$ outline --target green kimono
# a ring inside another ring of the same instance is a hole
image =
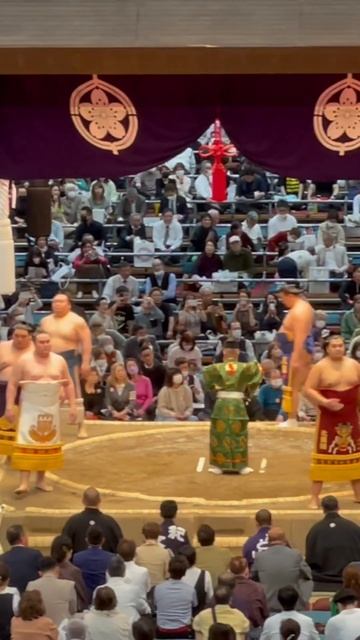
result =
[[[215,466],[225,471],[240,471],[248,465],[248,434],[247,429],[248,417],[242,393],[247,397],[251,396],[261,383],[262,373],[258,363],[240,363],[232,360],[206,367],[203,372],[203,379],[205,387],[209,390],[216,391],[218,395],[211,418],[210,441],[210,464]]]

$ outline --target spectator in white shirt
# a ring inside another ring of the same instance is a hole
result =
[[[295,217],[289,213],[290,209],[288,203],[284,200],[278,200],[276,207],[276,215],[271,218],[268,223],[268,239],[269,239],[281,232],[286,232],[297,227],[298,223]]]
[[[259,640],[281,640],[280,631],[280,625],[285,620],[292,619],[299,623],[301,630],[299,640],[319,640],[319,635],[314,626],[314,624],[310,617],[300,613],[295,609],[299,596],[295,588],[291,586],[286,586],[279,589],[277,596],[282,609],[281,613],[276,614],[271,616],[265,621],[261,635]]]
[[[350,589],[344,588],[334,595],[333,602],[338,605],[340,612],[339,614],[331,618],[328,621],[325,628],[325,640],[357,640],[360,635],[360,608],[358,608],[357,595]]]
[[[142,597],[146,599],[147,594],[150,590],[151,584],[148,568],[140,566],[135,563],[136,545],[133,540],[124,539],[120,541],[118,548],[118,553],[125,563],[125,578],[132,584],[138,587],[141,593]]]
[[[118,270],[118,274],[112,276],[107,280],[101,297],[106,298],[111,302],[117,299],[116,289],[120,286],[126,286],[130,294],[130,299],[132,303],[139,298],[139,285],[137,279],[131,275],[131,265],[124,261],[120,263]]]
[[[176,220],[172,211],[170,210],[165,210],[162,216],[162,220],[156,223],[153,228],[153,241],[155,245],[155,249],[159,251],[170,252],[179,251],[183,241],[183,230],[181,224]]]
[[[342,277],[347,271],[349,266],[349,262],[345,246],[336,243],[334,237],[330,234],[323,234],[323,244],[316,247],[316,253],[318,257],[318,262],[319,266],[326,267],[329,271],[332,277]]]
[[[179,553],[185,557],[189,566],[182,580],[194,588],[197,596],[198,604],[197,612],[203,609],[207,606],[210,606],[214,593],[212,581],[210,574],[207,570],[202,570],[196,566],[196,549],[190,545],[186,545],[180,549]]]
[[[329,209],[326,220],[319,225],[317,236],[317,244],[323,244],[323,238],[325,234],[329,234],[333,236],[335,240],[336,244],[345,245],[345,235],[343,226],[339,222],[339,215],[337,209]]]
[[[133,621],[137,620],[140,616],[151,612],[150,607],[140,590],[139,587],[129,581],[125,576],[126,569],[123,559],[119,556],[114,556],[110,561],[106,574],[107,579],[107,583],[98,587],[94,593],[94,599],[96,596],[96,591],[102,587],[107,586],[111,588],[114,592],[117,600],[117,610],[128,615]]]
[[[191,198],[190,192],[191,184],[191,180],[185,173],[185,167],[182,162],[178,162],[174,167],[173,172],[174,170],[174,175],[169,178],[174,179],[176,183],[178,195],[186,198],[187,199]]]
[[[307,250],[303,249],[292,251],[289,250],[289,246],[285,244],[279,250],[279,256],[281,256],[278,262],[277,269],[278,275],[280,279],[296,278],[300,277],[305,278],[309,278],[309,270],[311,266],[316,266],[317,262],[316,256],[311,254],[311,249]]]
[[[211,202],[212,198],[212,164],[208,161],[203,161],[201,164],[199,176],[195,180],[194,186],[197,198],[206,200]]]
[[[255,247],[255,250],[261,250],[263,241],[263,236],[260,225],[258,223],[258,219],[259,217],[256,211],[250,210],[247,215],[241,226],[242,232],[246,234],[252,241]]]

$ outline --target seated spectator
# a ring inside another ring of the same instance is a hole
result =
[[[66,224],[71,224],[67,217],[65,215],[64,206],[61,200],[60,188],[57,184],[53,184],[51,188],[50,193],[50,200],[51,216],[52,220],[57,221],[63,225]],[[21,204],[21,196],[17,199],[20,200],[19,204]],[[27,201],[27,196],[25,198]]]
[[[180,421],[197,420],[193,415],[193,406],[192,393],[190,387],[184,383],[184,379],[179,369],[171,368],[167,369],[165,381],[165,385],[159,392],[157,401],[156,420],[161,421],[175,420]]]
[[[109,370],[106,355],[104,351],[101,347],[95,347],[92,349],[91,360],[91,365],[96,371],[98,375],[101,385],[103,385],[109,373]],[[99,339],[104,336],[99,336]]]
[[[257,175],[254,167],[249,166],[243,170],[240,177],[237,182],[236,193],[236,200],[259,200],[264,198],[266,194],[265,186],[261,177]]]
[[[10,576],[8,567],[2,562],[0,562],[0,636],[1,640],[10,640],[10,623],[14,615],[18,615],[18,612],[20,597],[19,591],[14,587],[9,587],[9,580]]]
[[[133,621],[137,620],[142,615],[150,614],[150,608],[145,597],[138,586],[132,583],[125,577],[126,569],[124,561],[118,554],[111,559],[106,572],[107,578],[107,582],[102,587],[106,586],[112,589],[116,597],[118,610],[125,614],[129,618]]]
[[[171,556],[169,550],[165,549],[158,541],[161,531],[159,523],[150,522],[145,524],[141,530],[145,540],[143,544],[137,547],[136,554],[136,561],[137,565],[147,568],[150,576],[151,586],[153,587],[167,579],[169,562]]]
[[[131,636],[131,630],[132,618],[121,611],[117,607],[117,600],[113,589],[107,586],[103,586],[96,591],[93,608],[84,615],[84,622],[87,628],[88,636],[92,640],[128,640]]]
[[[250,622],[251,635],[255,636],[255,629],[259,634],[264,622],[268,616],[268,609],[264,589],[260,584],[250,579],[250,573],[247,561],[243,556],[236,556],[230,560],[230,571],[235,577],[235,586],[232,593],[231,604],[232,607],[241,611]]]
[[[147,276],[145,284],[145,294],[148,295],[153,288],[160,288],[163,293],[163,298],[165,302],[177,304],[176,295],[176,291],[177,283],[175,274],[165,270],[164,261],[159,256],[153,259],[152,272]]]
[[[209,640],[236,640],[238,634],[236,634],[234,629],[230,624],[214,623],[210,627],[208,636]],[[201,634],[196,634],[199,635]]]
[[[163,324],[165,317],[162,311],[155,303],[151,296],[145,296],[142,300],[139,312],[137,315],[137,322],[143,326],[147,331],[151,335],[158,339],[162,339],[163,335]]]
[[[239,290],[239,301],[235,307],[233,317],[233,321],[240,323],[241,327],[242,335],[244,338],[251,339],[253,338],[254,334],[258,327],[258,323],[256,319],[253,305],[251,302],[250,293],[245,289]]]
[[[108,299],[105,297],[101,297],[96,300],[95,305],[96,312],[90,317],[90,324],[97,320],[102,323],[102,324],[106,330],[112,330],[116,329],[114,319],[111,312]]]
[[[300,638],[301,630],[299,623],[295,620],[290,619],[286,619],[281,622],[280,628],[279,633],[280,631],[280,640],[297,640]]]
[[[38,577],[42,555],[39,551],[28,546],[28,538],[22,525],[15,524],[8,527],[6,534],[6,538],[10,548],[9,550],[0,556],[0,561],[5,564],[9,571],[10,575],[10,586],[18,590],[20,594],[24,592],[29,581],[34,580]]]
[[[342,589],[336,593],[333,599],[333,603],[339,608],[339,614],[331,618],[327,622],[325,628],[325,636],[326,640],[357,640],[359,636],[360,622],[360,610],[357,595],[350,589]]]
[[[133,414],[136,419],[145,419],[148,411],[153,403],[153,392],[151,382],[148,378],[141,374],[138,360],[134,358],[126,358],[126,370],[129,380],[135,387],[136,403]]]
[[[48,238],[48,243],[49,247],[55,251],[59,251],[63,250],[65,236],[63,226],[57,220],[52,220],[51,225],[51,229],[50,234]]]
[[[306,536],[306,559],[312,571],[313,579],[318,590],[333,590],[335,583],[341,583],[343,570],[350,562],[360,562],[360,527],[356,523],[342,517],[339,513],[339,507],[338,500],[333,496],[325,496],[321,501],[324,517],[321,521],[313,525]]]
[[[76,245],[80,245],[83,240],[83,236],[88,234],[93,236],[96,245],[102,246],[106,239],[106,231],[104,226],[99,222],[94,220],[92,210],[89,206],[82,206],[80,213],[80,224],[76,227],[75,234],[75,239]]]
[[[128,358],[134,358],[140,361],[141,349],[145,346],[151,346],[153,349],[155,358],[162,360],[158,343],[155,339],[154,336],[148,335],[146,329],[139,324],[135,323],[132,328],[132,333],[131,337],[127,339],[123,349],[123,356],[125,360]]]
[[[74,565],[80,569],[88,592],[89,600],[91,601],[93,593],[97,587],[105,583],[105,575],[109,565],[114,555],[108,551],[105,551],[102,547],[105,540],[102,530],[96,525],[89,526],[86,536],[88,547],[86,550],[80,551],[74,554],[72,561]]]
[[[342,575],[342,586],[347,589],[350,589],[355,592],[359,603],[360,599],[360,562],[353,562],[348,565],[344,568]]]
[[[151,345],[145,345],[141,350],[140,354],[141,366],[141,371],[146,377],[150,379],[152,386],[155,400],[160,390],[163,386],[165,381],[166,369],[162,362],[156,359],[154,351]]]
[[[358,334],[358,330],[356,330],[349,346],[348,353],[349,357],[350,357],[360,363],[360,337]]]
[[[204,404],[204,391],[201,384],[200,380],[197,376],[190,372],[189,366],[189,362],[185,357],[181,357],[176,359],[174,364],[175,368],[179,369],[183,376],[184,382],[192,391],[193,403]]]
[[[271,332],[276,331],[280,328],[283,319],[284,313],[283,308],[274,294],[268,293],[265,297],[263,304],[260,307],[259,311],[257,315],[258,318],[259,328],[262,331],[267,331]]]
[[[240,237],[241,242],[243,248],[250,250],[251,252],[256,250],[256,247],[253,241],[242,229],[242,223],[239,221],[235,221],[231,223],[230,228],[228,232],[225,237],[225,246],[226,250],[229,250],[229,241],[231,237],[236,236]]]
[[[135,316],[133,307],[130,303],[130,293],[128,289],[125,285],[120,285],[116,291],[116,297],[109,307],[111,316],[115,325],[116,330],[123,335],[130,335],[132,331],[135,319]]]
[[[112,418],[122,421],[127,421],[136,417],[136,394],[135,385],[129,381],[125,368],[122,364],[114,363],[111,368],[110,374],[106,382],[105,405]]]
[[[160,200],[160,213],[170,210],[176,215],[177,220],[181,220],[185,221],[188,215],[188,211],[187,202],[185,197],[178,194],[176,184],[169,180],[168,184],[165,185],[163,194]]]
[[[283,359],[283,354],[277,342],[274,342],[269,345],[268,349],[264,352],[263,357],[265,359],[270,359],[274,363],[275,367],[276,368],[281,370],[281,366]]]
[[[168,303],[163,300],[163,292],[160,287],[155,287],[150,290],[150,297],[153,301],[157,309],[161,311],[164,316],[161,328],[161,338],[172,339],[174,335],[175,318],[174,317],[173,305]]]
[[[302,181],[297,178],[283,177],[278,180],[278,184],[281,193],[283,197],[290,196],[294,199],[302,200],[304,193],[304,181]]]
[[[314,323],[312,333],[313,338],[315,343],[320,343],[322,339],[323,333],[326,327],[327,316],[326,311],[321,310],[317,309],[314,314]]]
[[[208,241],[212,241],[216,247],[218,240],[218,235],[211,216],[208,212],[201,215],[200,223],[196,226],[191,236],[190,241],[190,249],[195,252],[202,253],[205,251],[205,246]]]
[[[295,229],[298,225],[296,218],[290,214],[290,208],[288,204],[285,200],[279,200],[276,205],[276,213],[273,217],[269,219],[268,226],[268,239],[272,238],[281,232],[288,232],[291,230]]]
[[[263,375],[263,379],[262,384],[268,383],[270,380],[270,375],[272,371],[276,368],[275,363],[270,359],[266,357],[265,358],[261,360],[261,367]]]
[[[268,240],[266,249],[268,253],[278,253],[280,248],[284,243],[289,245],[294,249],[292,250],[302,249],[304,244],[303,239],[302,232],[300,227],[297,227],[288,231],[282,231],[278,233]],[[273,256],[269,257],[269,261],[271,265],[273,262]]]
[[[189,543],[181,548],[179,553],[186,558],[188,565],[183,581],[192,586],[195,590],[198,604],[196,611],[197,613],[205,608],[205,606],[210,606],[212,601],[214,591],[210,574],[207,570],[199,569],[196,565],[196,550]]]
[[[70,517],[65,524],[62,531],[63,535],[70,539],[72,547],[74,553],[87,549],[87,543],[86,538],[89,527],[94,524],[103,531],[104,538],[102,549],[115,553],[117,549],[119,542],[123,537],[122,531],[117,522],[110,516],[104,513],[100,510],[101,500],[101,494],[93,487],[89,487],[83,492],[82,501],[85,510]]]
[[[176,514],[177,516],[178,506],[175,500],[164,500],[160,505],[160,515],[162,519],[162,522],[160,526],[161,532],[158,540],[165,548],[170,550],[171,553],[175,555],[181,550],[184,545],[188,545],[189,543],[188,535],[185,528],[178,526],[175,522]]]
[[[193,628],[196,633],[197,640],[208,640],[209,636],[209,630],[214,622],[230,625],[234,629],[237,639],[245,639],[247,633],[250,627],[249,621],[241,611],[231,606],[232,590],[225,586],[216,586],[214,593],[214,606],[206,609],[197,614],[193,621]]]
[[[52,272],[58,264],[58,258],[55,253],[57,249],[52,246],[50,242],[50,239],[45,236],[38,236],[35,241],[35,245],[41,252],[43,258],[47,261],[49,272]]]
[[[132,633],[134,640],[155,640],[155,626],[152,620],[144,617],[133,623],[132,628]]]
[[[52,620],[45,615],[45,609],[40,592],[35,590],[23,594],[20,601],[19,610],[19,616],[12,619],[10,628],[11,630],[11,640],[24,640],[25,637],[28,640],[58,640],[58,631],[56,626]]]
[[[224,342],[228,339],[235,340],[238,345],[239,355],[238,362],[251,362],[256,360],[254,349],[252,342],[242,336],[242,330],[240,322],[236,321],[232,321],[229,325],[229,331],[224,335],[220,336],[220,337],[215,348],[215,362],[223,362],[223,348]]]
[[[81,215],[81,210],[84,203],[81,194],[80,194],[76,184],[72,182],[66,182],[64,186],[64,195],[61,199],[61,206],[60,210],[62,209],[66,224],[74,225],[78,223],[80,219]]]
[[[136,545],[134,541],[124,539],[119,543],[118,550],[119,555],[125,563],[125,579],[133,585],[137,587],[139,590],[143,599],[146,599],[148,591],[149,593],[151,585],[149,572],[147,568],[139,566],[135,561],[136,549]]]
[[[153,230],[153,241],[155,245],[155,250],[170,253],[180,251],[183,240],[183,230],[181,224],[176,220],[172,211],[168,209],[164,209],[161,220],[154,225]]]
[[[261,386],[258,396],[258,400],[261,406],[262,412],[265,420],[273,421],[278,419],[281,412],[281,406],[283,391],[283,380],[280,372],[277,368],[270,372],[269,382]]]
[[[243,555],[247,562],[249,567],[251,567],[257,554],[268,547],[268,534],[272,526],[272,513],[267,509],[260,509],[255,515],[256,533],[248,538],[243,547]]]
[[[305,609],[312,592],[313,584],[311,570],[299,551],[288,547],[287,541],[284,532],[280,528],[272,527],[268,534],[268,548],[256,554],[252,568],[252,578],[261,583],[264,587],[270,613],[276,613],[281,609],[278,597],[278,590],[286,586],[293,586],[299,595],[297,605],[300,610]]]
[[[131,266],[123,260],[119,265],[117,274],[108,278],[101,296],[104,297],[111,301],[115,300],[117,296],[117,290],[119,286],[124,286],[128,289],[130,296],[130,301],[135,302],[139,297],[139,285],[137,279],[131,275]]]
[[[40,577],[35,580],[29,582],[26,589],[28,591],[37,591],[41,594],[45,609],[45,614],[58,626],[66,619],[67,619],[77,611],[77,602],[74,581],[59,578],[59,570],[56,561],[51,557],[45,557],[41,560],[40,567]]]
[[[108,262],[107,258],[97,251],[96,247],[93,243],[88,241],[81,242],[80,252],[73,261],[73,265],[76,270],[85,265],[95,265],[108,266]]]
[[[178,194],[183,197],[187,200],[191,199],[191,195],[190,191],[191,185],[191,181],[190,177],[186,175],[186,170],[185,165],[181,162],[177,162],[173,168],[171,178],[174,179],[177,189]]]
[[[94,184],[100,182],[104,189],[104,193],[106,200],[111,203],[117,201],[118,197],[118,192],[115,184],[110,178],[106,178],[102,177],[92,181],[90,185],[90,190]]]
[[[42,308],[43,304],[31,283],[25,282],[27,283],[20,283],[17,301],[7,309],[7,324],[11,327],[18,323],[24,323],[30,325],[34,325],[34,312],[35,312]]]
[[[200,166],[200,172],[197,178],[195,179],[194,186],[196,197],[198,199],[209,201],[212,201],[212,165],[210,161],[204,160]]]
[[[289,585],[279,589],[276,596],[280,605],[279,612],[271,616],[265,620],[261,637],[262,640],[271,640],[279,636],[280,625],[284,630],[284,623],[291,620],[299,624],[301,632],[301,637],[311,640],[319,640],[319,636],[310,617],[298,612],[301,608],[299,605],[299,593],[293,586]],[[283,637],[290,639],[290,637],[283,634]],[[295,640],[295,636],[290,640]]]
[[[86,379],[82,381],[82,396],[84,403],[85,417],[88,419],[101,417],[101,412],[105,407],[104,403],[105,397],[105,393],[101,378],[96,368],[92,367],[89,372]]]
[[[206,524],[202,524],[197,531],[197,539],[200,546],[197,549],[197,566],[201,569],[208,570],[211,576],[212,584],[216,585],[220,575],[228,569],[229,564],[231,557],[229,550],[224,548],[218,547],[215,543],[215,532],[213,528]]]
[[[317,246],[315,250],[317,257],[317,262],[318,266],[327,268],[329,271],[329,277],[332,278],[342,279],[345,277],[349,267],[349,262],[346,247],[340,244],[336,244],[334,237],[329,234],[323,234],[323,244]],[[334,290],[334,286],[332,282],[329,289]],[[338,289],[335,284],[335,291],[339,290]]]
[[[223,267],[222,259],[220,257],[216,252],[216,244],[212,240],[208,240],[205,245],[204,251],[199,257],[195,264],[194,268],[194,272],[198,275],[203,278],[211,279],[214,272],[221,271]]]
[[[104,269],[108,266],[108,260],[98,252],[95,246],[90,241],[83,241],[80,248],[80,252],[73,262],[73,266],[76,272],[75,275],[78,278],[83,278],[90,279],[95,278],[99,279],[104,277],[106,273]],[[88,292],[89,288],[91,289],[91,293],[93,298],[97,299],[99,294],[95,288],[90,288],[94,285],[88,283],[78,284],[77,298],[81,298],[83,294]]]
[[[234,272],[238,272],[249,275],[253,272],[254,264],[253,256],[249,250],[242,247],[242,244],[239,236],[234,235],[229,238],[229,251],[225,255],[223,259],[223,269]]]
[[[139,193],[147,199],[155,197],[156,193],[156,180],[160,177],[160,173],[158,169],[154,168],[155,169],[149,169],[138,174],[134,178],[134,185],[137,189]]]
[[[313,249],[302,249],[291,251],[289,245],[285,244],[279,246],[279,259],[277,263],[277,273],[279,278],[284,280],[291,279],[306,278],[307,280],[310,276],[310,268],[317,265],[317,258],[313,254]]]
[[[243,233],[247,235],[251,240],[254,246],[253,250],[261,252],[264,240],[262,231],[260,226],[258,223],[259,217],[256,211],[251,210],[247,214],[245,219],[242,223],[241,228]]]
[[[106,359],[107,365],[107,370],[110,371],[111,366],[116,363],[119,364],[123,364],[124,360],[121,351],[115,348],[113,336],[109,335],[101,335],[98,340],[99,347],[104,351]]]
[[[341,324],[341,334],[345,341],[350,341],[355,331],[360,328],[360,294],[354,296],[353,301],[353,306],[352,310],[347,311],[342,315]]]
[[[47,279],[50,275],[49,270],[49,266],[47,260],[43,257],[42,253],[39,248],[35,246],[30,248],[28,253],[24,267],[24,276],[31,280],[36,280]]]
[[[324,236],[330,235],[333,237],[335,244],[340,245],[345,245],[345,235],[343,226],[339,222],[339,214],[337,210],[329,208],[327,215],[327,219],[319,225],[318,229],[317,238],[317,245],[324,245]]]
[[[62,627],[60,631],[63,633],[63,640],[87,640],[87,629],[84,621],[76,617],[66,622]]]
[[[144,240],[146,239],[146,228],[143,222],[143,219],[140,214],[134,213],[129,217],[129,222],[123,229],[118,228],[118,238],[119,236],[118,247],[121,249],[129,251],[134,252],[134,240],[137,238]]]
[[[195,363],[198,371],[202,370],[202,357],[200,349],[196,345],[193,335],[190,331],[185,331],[180,337],[178,342],[173,345],[168,351],[167,366],[170,368],[174,368],[175,360],[180,357],[184,357],[189,362],[191,361]]]
[[[94,181],[91,186],[90,195],[87,202],[88,207],[92,209],[96,209],[103,210],[104,214],[104,222],[107,217],[112,211],[112,206],[111,201],[106,198],[104,185],[99,181]]]
[[[77,601],[76,611],[80,612],[88,608],[89,604],[87,590],[80,570],[72,564],[71,559],[73,550],[70,539],[66,536],[60,535],[54,538],[51,547],[51,556],[55,561],[57,565],[59,578],[65,580],[74,582]]]
[[[146,213],[146,198],[138,193],[137,189],[133,186],[130,186],[122,196],[119,201],[116,207],[116,218],[120,218],[126,222],[134,220],[135,216],[142,220],[142,219]]]
[[[199,298],[194,298],[192,293],[187,295],[184,302],[184,307],[180,311],[178,317],[178,331],[190,332],[195,338],[199,336],[201,332],[202,324],[206,322],[206,315],[202,307],[202,302]]]
[[[350,279],[343,280],[342,284],[339,291],[339,296],[342,302],[342,307],[348,309],[352,308],[353,301],[355,296],[360,294],[360,267],[355,267],[351,272],[350,270],[351,275]]]
[[[223,306],[220,302],[216,300],[216,294],[214,288],[210,283],[203,284],[198,292],[199,297],[201,301],[201,305],[199,305],[205,314],[204,320],[202,323],[202,328],[204,332],[210,331],[214,334],[225,333],[227,332],[227,316]]]
[[[176,556],[170,559],[169,568],[170,578],[155,587],[154,594],[154,603],[156,608],[157,638],[188,638],[192,631],[191,626],[193,611],[198,604],[195,589],[190,585],[182,580],[186,573],[188,565],[184,557],[180,556]]]

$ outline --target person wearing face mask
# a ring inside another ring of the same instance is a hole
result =
[[[178,220],[185,221],[188,215],[188,211],[186,199],[178,194],[176,185],[173,181],[169,181],[165,186],[164,190],[164,194],[160,200],[160,212],[162,213],[165,211],[170,210],[176,215]]]
[[[136,400],[136,392],[134,383],[130,381],[125,368],[122,364],[116,363],[111,366],[110,374],[107,380],[105,395],[105,404],[110,417],[123,421],[127,421],[131,419],[137,419],[136,409],[137,405]]]
[[[87,419],[95,418],[101,416],[101,412],[104,407],[104,394],[105,396],[104,387],[100,375],[95,367],[91,367],[87,379],[82,381],[82,395],[84,402],[85,415]]]
[[[352,338],[355,331],[360,328],[360,295],[356,295],[354,298],[353,309],[344,313],[342,317],[341,324],[341,335],[345,341],[350,341]]]
[[[261,386],[258,396],[258,400],[261,406],[265,421],[266,420],[273,421],[277,420],[281,409],[282,395],[282,390],[283,382],[280,371],[277,369],[273,369],[270,373],[269,378],[269,382]]]
[[[96,371],[100,379],[100,382],[103,383],[108,372],[108,365],[106,355],[103,348],[99,347],[94,347],[92,351],[91,365]]]
[[[184,383],[184,379],[180,370],[176,368],[169,368],[166,375],[165,382],[165,386],[159,391],[156,413],[156,421],[197,421],[196,417],[192,415],[193,409],[193,401],[192,392],[189,386]]]
[[[240,322],[236,321],[232,321],[229,326],[229,333],[221,336],[215,348],[215,362],[223,362],[223,346],[227,339],[233,340],[237,343],[239,351],[238,362],[251,362],[256,361],[256,358],[252,342],[242,336],[242,330]]]
[[[187,200],[191,199],[190,189],[191,187],[191,180],[186,174],[184,164],[180,162],[174,166],[173,175],[170,175],[170,179],[172,179],[175,181],[177,189],[179,196],[183,197]]]
[[[271,239],[272,238],[281,232],[287,232],[296,228],[298,225],[296,218],[290,214],[290,208],[288,203],[284,200],[278,200],[276,207],[276,214],[269,220],[268,225],[268,238]]]
[[[100,336],[99,340],[99,344],[100,348],[102,348],[104,352],[106,357],[107,365],[108,370],[110,370],[111,366],[116,363],[123,364],[123,357],[120,351],[115,348],[113,338],[109,335],[104,336]]]
[[[126,359],[126,371],[130,382],[135,385],[136,399],[136,407],[133,412],[135,419],[145,419],[149,410],[150,413],[153,402],[153,391],[150,379],[141,374],[138,360],[131,358]]]
[[[195,364],[198,371],[200,371],[202,367],[202,357],[200,349],[196,346],[195,339],[190,331],[184,331],[181,336],[178,343],[175,343],[174,346],[169,349],[168,353],[167,366],[174,369],[175,361],[176,359],[182,357],[186,358],[187,361],[194,361]]]
[[[49,278],[49,266],[47,261],[42,254],[40,249],[37,247],[32,247],[29,251],[27,257],[24,267],[24,276],[30,279],[42,279]]]
[[[324,329],[326,332],[326,312],[322,310],[316,310],[314,314],[314,324],[312,333],[313,337],[315,343],[319,343],[324,336]]]
[[[116,218],[122,218],[123,220],[131,223],[131,216],[135,215],[139,215],[142,219],[146,212],[146,198],[138,193],[137,189],[133,186],[130,186],[122,197],[117,205],[116,210]]]
[[[66,220],[67,224],[74,224],[78,223],[80,218],[81,208],[83,204],[83,201],[76,184],[72,182],[69,182],[64,185],[64,197],[62,197],[60,201],[64,216]]]
[[[275,295],[270,293],[266,297],[264,301],[259,310],[258,316],[259,328],[262,331],[267,331],[271,332],[276,331],[280,328],[284,313],[282,308]]]
[[[155,287],[161,289],[163,293],[163,300],[168,303],[177,304],[176,294],[177,282],[175,274],[165,270],[165,266],[164,262],[159,256],[153,259],[152,268],[152,272],[147,277],[145,283],[145,294],[149,295],[151,290]]]
[[[196,299],[191,296],[185,300],[184,308],[179,312],[178,321],[179,330],[183,330],[191,333],[195,338],[200,335],[202,327],[202,323],[206,323],[207,317],[200,299]]]

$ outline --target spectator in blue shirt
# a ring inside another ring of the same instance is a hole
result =
[[[187,638],[191,637],[192,631],[191,624],[194,609],[197,607],[197,596],[194,588],[182,580],[187,570],[188,566],[186,559],[182,556],[175,556],[170,560],[169,567],[170,579],[156,586],[154,592],[154,601],[156,612],[157,631],[156,638]]]
[[[96,526],[91,526],[88,530],[86,537],[88,548],[73,555],[73,564],[81,570],[83,578],[89,593],[89,600],[91,601],[94,590],[99,586],[106,582],[106,572],[111,560],[115,555],[102,549],[104,541],[104,535],[101,529]]]
[[[256,554],[261,551],[268,548],[268,533],[272,525],[272,515],[270,511],[266,509],[260,509],[255,515],[255,520],[257,529],[256,533],[247,540],[243,548],[243,555],[247,562],[250,568],[253,563],[256,555]]]
[[[175,520],[178,508],[176,501],[172,500],[164,500],[160,506],[160,514],[163,520],[160,526],[161,530],[159,541],[165,548],[170,550],[175,556],[184,545],[189,545],[189,539],[185,528],[178,526],[175,522]]]
[[[258,397],[258,400],[261,406],[264,419],[272,421],[277,419],[281,410],[281,406],[283,391],[282,389],[283,385],[283,381],[279,369],[275,369],[269,372],[269,382],[263,385],[260,389]]]

